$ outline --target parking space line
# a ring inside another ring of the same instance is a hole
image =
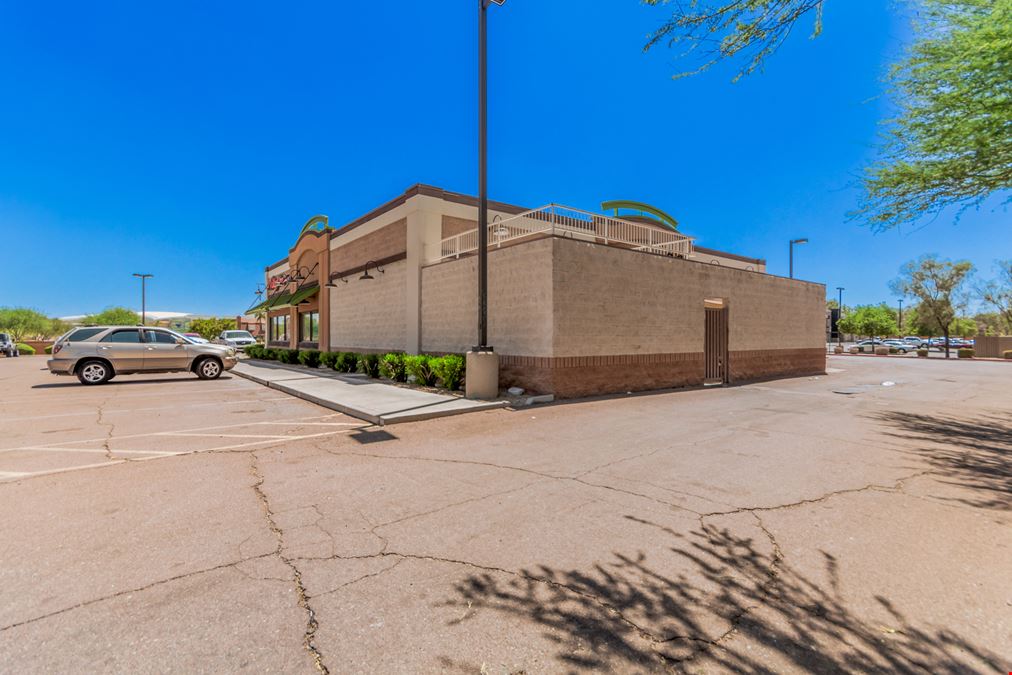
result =
[[[0,471],[0,480],[12,478],[24,477],[29,475],[31,473],[21,472]]]
[[[17,448],[0,449],[0,453],[6,453],[18,451],[79,453],[86,454],[105,454],[109,452],[113,454],[134,455],[154,455],[169,456],[179,454],[178,452],[147,450],[107,450],[103,448],[73,448],[46,446],[25,446]]]
[[[286,400],[301,400],[290,396],[262,398],[235,401],[200,403],[125,409],[106,410],[103,414],[130,413],[163,410],[177,410],[185,408],[204,407],[220,407],[226,405],[235,405]],[[3,419],[6,421],[25,421],[76,416],[92,416],[96,414],[94,410],[78,412],[48,415],[17,417],[9,417]]]
[[[300,426],[361,426],[363,422],[360,421],[356,422],[302,422],[296,423]],[[262,421],[250,423],[252,424],[263,425],[291,425],[294,423],[288,422]]]
[[[158,432],[152,435],[172,437],[201,437],[234,438],[253,438],[276,439],[289,439],[296,438],[292,436],[276,435],[254,434],[230,434],[208,433],[163,432]]]

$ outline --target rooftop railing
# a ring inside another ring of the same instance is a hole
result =
[[[488,242],[490,248],[496,248],[508,243],[527,238],[537,238],[545,236],[559,236],[663,255],[689,257],[693,250],[693,239],[676,232],[551,203],[546,206],[519,214],[503,220],[496,220],[488,225]],[[439,260],[454,258],[478,250],[478,228],[446,238],[441,241]]]

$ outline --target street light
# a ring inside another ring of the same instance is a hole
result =
[[[488,289],[487,284],[488,212],[487,167],[487,11],[490,4],[504,5],[505,0],[479,0],[479,93],[478,110],[479,117],[478,216],[478,343],[467,355],[467,366],[469,375],[466,394],[468,398],[495,398],[498,394],[498,361],[493,349],[488,343]]]
[[[838,293],[838,319],[837,323],[838,345],[842,345],[842,332],[839,326],[839,321],[843,318],[843,314],[842,293],[845,289],[844,287],[837,287]]]
[[[809,240],[806,238],[798,238],[790,241],[790,270],[789,274],[790,278],[794,279],[793,268],[793,251],[794,245],[799,244],[803,244],[808,243]]]
[[[902,321],[903,315],[903,300],[901,297],[898,302],[899,302],[898,321],[898,326],[902,336],[903,329],[902,327],[903,323]]]
[[[146,324],[146,279],[153,277],[153,274],[149,274],[133,273],[133,276],[141,279],[142,287],[142,325]]]

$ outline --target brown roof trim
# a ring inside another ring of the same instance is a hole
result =
[[[406,252],[402,252],[378,260],[368,261],[364,264],[336,272],[330,274],[331,279],[353,275],[363,271],[369,267],[378,267],[398,262],[407,258]]]
[[[471,196],[449,191],[433,186],[419,183],[410,187],[401,195],[372,210],[356,219],[333,231],[330,235],[332,239],[352,230],[405,203],[411,198],[418,195],[434,197],[445,201],[478,207],[478,198]],[[527,208],[490,200],[489,209],[515,214],[521,213],[528,210]]]
[[[693,246],[694,250],[701,253],[711,255],[716,255],[727,258],[744,262],[765,265],[766,261],[765,259],[753,258],[730,253],[714,249],[707,248],[699,246]]]

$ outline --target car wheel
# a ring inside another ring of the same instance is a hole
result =
[[[76,374],[80,382],[85,385],[96,385],[106,383],[113,375],[111,367],[105,362],[94,360],[90,360],[83,363],[78,366]]]
[[[213,357],[206,357],[196,364],[195,370],[199,378],[207,380],[216,379],[221,375],[223,369],[220,361]]]

